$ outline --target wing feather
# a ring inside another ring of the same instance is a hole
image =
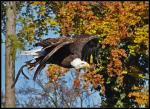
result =
[[[68,38],[66,37],[61,37],[59,38],[49,38],[45,39],[40,42],[36,43],[35,46],[42,46],[43,48],[47,47],[51,45],[57,45],[64,42],[68,40]]]
[[[14,82],[11,87],[12,88],[13,88],[18,80],[19,77],[21,73],[22,73],[25,78],[28,79],[30,78],[23,72],[23,68],[29,66],[29,68],[35,67],[35,66],[42,60],[38,58],[36,61],[37,62],[31,63],[32,60],[27,61],[25,65],[22,66],[19,70]]]
[[[23,71],[23,68],[27,66],[27,64],[26,64],[22,66],[19,70],[15,80],[11,87],[12,88],[13,88],[18,80],[19,77],[21,73],[25,76],[26,79],[29,79],[28,76],[25,75]]]

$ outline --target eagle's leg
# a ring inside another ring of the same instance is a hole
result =
[[[76,72],[76,76],[79,76],[81,69],[77,69]]]

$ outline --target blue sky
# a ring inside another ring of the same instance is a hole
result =
[[[1,57],[1,69],[2,67],[1,71],[2,69],[1,78],[1,84],[2,88],[1,86],[3,93],[5,90],[5,86],[4,88],[5,82],[5,44],[3,43],[1,43],[1,52],[2,50]],[[2,34],[2,39],[4,43],[4,36]]]

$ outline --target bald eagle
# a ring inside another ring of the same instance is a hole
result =
[[[93,59],[93,62],[96,63],[96,57],[95,52],[96,54],[96,50],[100,48],[99,40],[97,36],[93,36],[81,35],[82,36],[69,37],[51,38],[46,39],[40,42],[35,44],[35,46],[41,46],[42,48],[42,49],[27,51],[23,51],[24,55],[34,55],[35,57],[35,62],[31,62],[32,60],[26,62],[26,64],[21,67],[20,70],[19,70],[14,83],[12,86],[13,87],[14,87],[21,73],[28,79],[30,79],[24,74],[23,69],[24,67],[33,68],[37,66],[38,65],[34,75],[33,80],[36,80],[37,75],[38,75],[45,66],[47,64],[55,64],[65,68],[73,68],[77,69],[86,68],[90,67],[89,62],[90,64],[90,57],[91,55],[95,56]]]

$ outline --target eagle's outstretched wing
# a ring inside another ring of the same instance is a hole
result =
[[[52,51],[47,54],[40,63],[36,71],[35,72],[33,79],[34,80],[35,80],[40,71],[43,69],[47,62],[51,57],[53,54],[54,56],[54,52],[55,53],[61,48],[64,46],[68,45],[69,44],[73,43],[73,40],[69,40],[71,41],[64,42],[55,47]]]

